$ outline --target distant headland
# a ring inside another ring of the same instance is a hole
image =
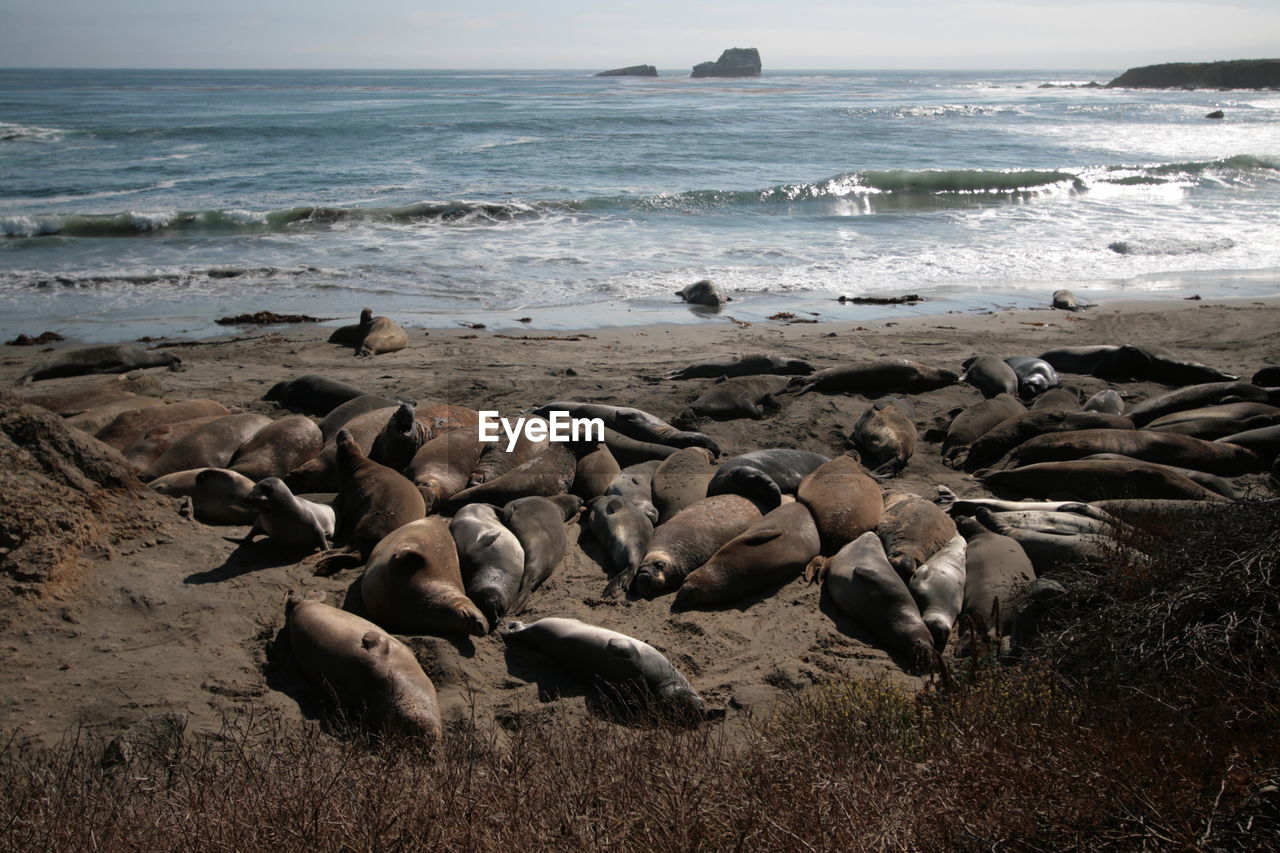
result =
[[[1141,88],[1168,88],[1265,89],[1280,88],[1280,59],[1257,59],[1195,63],[1170,63],[1131,68],[1110,82],[1106,87]]]
[[[695,65],[690,76],[695,78],[714,77],[755,77],[760,76],[762,69],[760,54],[757,48],[732,48],[724,50],[718,60],[702,62]],[[601,72],[592,75],[598,77],[617,77],[624,76],[657,77],[658,73],[654,65],[634,65]]]

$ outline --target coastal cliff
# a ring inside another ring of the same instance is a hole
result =
[[[1107,87],[1140,88],[1208,88],[1251,89],[1280,88],[1280,59],[1257,59],[1199,63],[1171,63],[1133,68],[1108,83]]]
[[[699,63],[693,67],[691,77],[752,77],[760,75],[762,69],[760,56],[757,48],[732,48],[724,51],[718,60]]]

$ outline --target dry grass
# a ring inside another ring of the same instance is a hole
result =
[[[10,746],[0,753],[0,847],[7,850],[580,850],[1103,850],[1107,849],[1274,850],[1280,843],[1280,730],[1277,725],[1276,505],[1255,504],[1200,522],[1145,570],[1081,579],[1036,655],[1016,667],[980,655],[917,695],[882,682],[837,681],[792,697],[770,721],[744,727],[634,728],[552,714],[513,718],[504,729],[451,730],[435,755],[413,742],[322,734],[316,726],[285,728],[240,718],[215,737],[168,743],[112,768],[100,766],[101,745],[80,743],[42,752]]]

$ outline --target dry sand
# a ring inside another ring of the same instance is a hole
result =
[[[736,323],[603,329],[572,335],[531,330],[502,337],[487,331],[410,330],[410,348],[371,359],[355,359],[348,349],[324,343],[329,330],[303,326],[175,346],[188,368],[182,373],[151,370],[171,400],[201,397],[278,417],[286,412],[260,398],[277,381],[306,373],[322,373],[377,393],[512,413],[560,398],[636,406],[669,420],[713,381],[651,381],[662,372],[710,357],[764,351],[808,358],[819,367],[867,357],[903,356],[955,370],[970,354],[1034,355],[1052,346],[1115,343],[1156,344],[1246,378],[1265,365],[1280,363],[1280,298],[1207,302],[1173,300],[1104,305],[1076,314],[1044,310],[932,315],[871,323]],[[179,517],[175,503],[173,520],[155,531],[132,531],[118,547],[86,553],[76,571],[42,596],[0,596],[0,642],[5,658],[0,695],[0,735],[52,742],[79,730],[108,735],[144,715],[172,711],[188,715],[190,730],[216,730],[224,716],[253,712],[259,719],[316,717],[316,695],[299,679],[278,639],[288,590],[321,590],[332,604],[347,602],[359,569],[319,579],[291,553],[232,544],[247,528],[210,527]],[[725,707],[730,721],[772,709],[787,692],[835,674],[914,680],[855,629],[821,609],[819,589],[796,579],[771,595],[722,610],[672,614],[670,594],[651,601],[602,599],[607,558],[586,533],[519,619],[568,615],[634,635],[665,652],[713,707]],[[591,690],[534,655],[508,655],[497,634],[473,640],[406,638],[439,688],[447,723],[474,717],[506,724],[524,714],[592,714]],[[774,446],[798,447],[834,455],[844,449],[847,432],[870,402],[861,396],[787,396],[782,412],[763,420],[708,423],[702,427],[730,454]],[[893,486],[932,498],[939,482],[963,494],[982,493],[972,478],[941,465],[938,444],[924,443]],[[981,398],[976,389],[956,385],[914,397],[921,434],[950,413]],[[42,352],[9,347],[0,354],[0,385],[10,385]],[[1147,382],[1116,386],[1132,403],[1165,389]],[[1108,385],[1092,377],[1064,376],[1064,382],[1090,394]]]

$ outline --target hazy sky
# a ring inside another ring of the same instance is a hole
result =
[[[644,63],[679,72],[732,46],[758,46],[767,74],[770,69],[945,68],[1116,69],[1149,63],[1280,56],[1280,4],[1274,0],[1238,0],[1216,3],[1183,0],[973,0],[967,3],[938,0],[737,0],[705,3],[694,0],[643,0],[639,2],[559,0],[225,0],[0,0],[0,66],[251,68],[535,68],[598,69]]]

